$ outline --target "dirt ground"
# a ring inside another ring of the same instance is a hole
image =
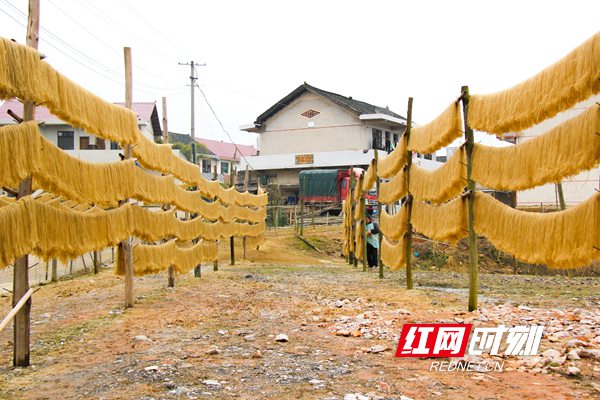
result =
[[[292,236],[289,230],[270,231],[261,250],[249,250],[246,261],[241,260],[241,248],[236,248],[238,260],[235,266],[228,265],[228,245],[220,245],[222,265],[217,273],[210,264],[204,266],[200,280],[191,274],[178,277],[175,289],[166,288],[166,274],[135,278],[137,302],[133,309],[123,310],[124,282],[107,268],[95,276],[86,275],[43,286],[34,296],[32,315],[32,368],[12,368],[12,326],[0,334],[0,399],[340,399],[515,399],[580,399],[600,397],[600,361],[592,356],[576,361],[553,362],[540,369],[509,359],[503,372],[429,372],[432,359],[394,359],[398,336],[404,323],[470,322],[479,325],[502,323],[543,323],[549,327],[540,347],[540,352],[555,348],[564,353],[567,340],[581,340],[590,350],[600,347],[599,330],[600,279],[591,278],[535,277],[500,275],[481,275],[480,311],[466,313],[466,275],[439,271],[415,271],[416,290],[406,291],[401,273],[388,273],[382,281],[374,271],[365,273],[332,254],[336,243],[324,239],[336,233],[330,226],[328,232],[305,232],[324,253],[318,253]],[[10,308],[10,297],[1,297],[0,313],[5,316]],[[568,375],[566,368],[575,364],[581,373]],[[276,342],[278,334],[287,334],[288,342]]]

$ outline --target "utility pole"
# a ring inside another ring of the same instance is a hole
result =
[[[199,64],[192,61],[188,63],[179,63],[179,65],[190,66],[190,83],[191,105],[191,126],[190,133],[192,140],[192,162],[196,165],[196,153],[195,130],[195,102],[194,89],[197,85],[196,81],[198,80],[196,66],[206,66],[206,64]]]
[[[191,145],[192,157],[192,162],[195,166],[197,163],[196,147],[195,136],[195,101],[194,90],[197,85],[196,82],[198,78],[196,72],[196,66],[204,66],[207,64],[199,64],[192,61],[188,63],[179,63],[179,65],[190,66],[190,84],[191,106],[191,126],[190,133],[192,141]],[[201,265],[199,265],[194,268],[194,276],[199,278],[201,275]]]

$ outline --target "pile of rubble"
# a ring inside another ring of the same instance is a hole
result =
[[[477,362],[492,360],[504,361],[505,368],[532,373],[542,373],[557,372],[576,377],[582,374],[580,366],[588,360],[591,364],[585,364],[596,374],[600,373],[600,310],[592,310],[579,308],[569,309],[551,309],[533,308],[523,305],[516,306],[509,303],[493,306],[483,307],[474,312],[454,312],[451,318],[435,319],[440,310],[429,310],[423,314],[423,318],[403,309],[363,311],[366,307],[360,302],[344,299],[330,301],[329,306],[351,311],[361,311],[353,316],[347,315],[336,317],[328,328],[333,335],[386,341],[385,345],[377,345],[361,350],[366,353],[376,353],[396,348],[403,323],[431,323],[454,324],[459,323],[472,324],[476,327],[488,327],[502,325],[507,327],[518,326],[543,325],[544,329],[538,355],[534,356],[491,356],[485,353],[478,357],[466,356],[464,361]]]

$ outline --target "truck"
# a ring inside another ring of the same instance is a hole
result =
[[[364,169],[360,168],[347,169],[318,169],[301,171],[299,175],[300,187],[300,196],[303,200],[305,204],[322,205],[331,205],[333,209],[341,209],[341,202],[347,198],[350,186],[350,177],[353,172],[357,183]],[[366,193],[367,208],[374,209],[377,203],[377,191],[373,188]]]

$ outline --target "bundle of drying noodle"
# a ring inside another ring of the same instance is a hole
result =
[[[343,247],[342,251],[344,256],[348,256],[351,251],[353,251],[351,243],[353,244],[352,229],[352,212],[351,208],[352,202],[350,195],[348,198],[342,202],[342,231],[343,239],[342,237]]]
[[[377,173],[379,177],[388,178],[396,175],[403,168],[406,163],[406,158],[407,154],[405,140],[400,140],[395,149],[384,158],[379,157],[377,165]]]
[[[182,210],[199,214],[208,219],[229,222],[235,219],[259,222],[265,219],[267,210],[263,207],[257,210],[233,204],[226,208],[219,202],[207,202],[202,199],[203,191],[187,191],[175,184],[173,177],[152,175],[135,166],[135,162],[131,160],[111,163],[90,163],[71,156],[58,148],[41,135],[35,122],[24,123],[0,128],[0,169],[5,171],[0,179],[2,185],[16,187],[26,176],[34,176],[36,186],[81,203],[93,203],[108,207],[115,206],[120,199],[133,198],[152,204],[172,204]]]
[[[380,229],[384,236],[390,239],[396,240],[400,240],[405,234],[407,229],[407,206],[402,206],[399,213],[392,215],[388,214],[383,208],[381,213],[380,222]]]
[[[514,146],[499,148],[475,144],[473,155],[473,163],[472,176],[475,181],[487,187],[499,190],[522,190],[552,182],[560,182],[562,178],[593,168],[600,163],[600,110],[600,106],[595,104],[578,116],[570,119],[540,136]]]
[[[355,232],[355,240],[354,238],[355,246],[354,257],[358,260],[362,261],[363,259],[363,250],[365,243],[364,245],[363,236],[363,228],[362,223],[359,222],[361,221],[357,221]]]
[[[362,202],[359,197],[355,206],[354,215],[354,219],[358,222],[362,221],[364,213],[365,213],[365,207],[363,207],[363,202]],[[357,191],[358,193],[359,189],[357,186]],[[365,201],[365,205],[366,207],[366,203]]]
[[[410,184],[409,191],[417,200],[430,201],[436,203],[442,203],[460,194],[466,183],[466,172],[464,150],[461,148],[455,152],[449,160],[441,166],[435,170],[430,171],[422,168],[415,164],[412,164],[410,170]]]
[[[217,258],[217,246],[215,242],[210,242],[200,241],[196,244],[182,243],[175,240],[172,240],[165,243],[157,245],[150,245],[138,244],[133,249],[133,257],[134,275],[140,276],[159,273],[173,266],[176,273],[181,274],[185,274],[202,262],[213,261]],[[115,271],[116,275],[124,275],[124,266],[123,257],[119,247]]]
[[[225,203],[259,207],[267,204],[267,196],[253,196],[249,194],[236,194],[225,190],[216,182],[207,181],[201,175],[198,167],[176,156],[168,145],[157,145],[149,140],[139,131],[137,117],[133,111],[105,101],[66,78],[40,59],[39,53],[33,49],[0,37],[0,98],[5,99],[16,97],[44,105],[54,114],[71,125],[102,138],[117,142],[123,145],[134,144],[133,151],[142,165],[166,173],[170,173],[191,185],[197,186],[208,199],[217,196]]]
[[[172,148],[170,144],[157,144],[142,135],[139,135],[138,141],[132,150],[133,156],[136,157],[141,165],[146,168],[155,170],[167,174],[172,174],[188,184],[192,185],[197,184],[198,188],[207,189],[203,183],[207,181],[199,179],[199,167],[182,159],[173,153]],[[216,194],[216,190],[204,190],[205,194],[213,198]]]
[[[63,76],[46,63],[40,59],[40,54],[34,49],[16,43],[4,38],[0,38],[0,98],[5,99],[17,97],[22,100],[29,100],[44,105],[54,114],[71,125],[101,137],[124,144],[132,144],[136,142],[139,134],[136,115],[130,110],[104,101]]]
[[[474,222],[477,233],[483,235],[496,247],[501,250],[513,255],[523,262],[535,264],[544,264],[552,268],[575,268],[588,265],[594,260],[600,258],[600,193],[596,194],[586,201],[564,211],[551,213],[535,213],[516,210],[505,205],[486,194],[477,191],[474,206],[475,218]]]
[[[115,245],[129,236],[132,224],[130,207],[127,205],[115,210],[101,213],[79,212],[37,202],[28,196],[18,201],[14,204],[0,209],[0,265],[5,266],[18,257],[32,252],[45,259],[57,258],[65,261],[85,253]]]
[[[10,197],[3,195],[4,196],[0,196],[0,207],[8,206],[9,205],[14,204],[15,200],[17,200],[13,197]]]
[[[258,250],[261,245],[266,241],[264,234],[261,234],[261,235],[253,237],[247,237],[246,239],[246,243],[248,247],[253,248],[253,247],[257,249]]]
[[[394,176],[389,182],[381,183],[379,187],[379,191],[378,195],[380,203],[386,204],[393,203],[401,199],[407,195],[405,170],[403,168],[399,173]]]
[[[370,190],[375,187],[376,181],[376,177],[377,179],[375,168],[374,159],[372,159],[369,167],[364,177],[363,183],[362,186],[362,192],[366,192]]]
[[[467,203],[466,198],[458,197],[447,203],[440,205],[433,205],[418,201],[413,201],[411,220],[414,230],[434,240],[454,244],[462,238],[467,236],[467,214],[466,209]]]
[[[354,201],[359,202],[360,202],[362,197],[364,193],[362,188],[362,184],[360,178],[357,182],[354,193]]]
[[[175,218],[172,211],[154,212],[129,204],[110,211],[106,211],[94,208],[84,212],[69,209],[69,205],[55,204],[44,204],[28,196],[0,209],[0,265],[5,266],[23,254],[33,253],[45,259],[56,258],[63,260],[71,259],[88,252],[112,246],[131,236],[135,236],[151,241],[174,237],[185,241],[200,237],[209,240],[223,239],[232,236],[240,237],[245,236],[254,237],[264,234],[265,226],[264,221],[258,224],[234,223],[208,223],[199,218],[188,221],[182,221]]]
[[[461,136],[463,128],[462,124],[461,111],[459,102],[453,102],[449,107],[436,118],[432,121],[422,126],[413,127],[410,132],[409,143],[408,149],[420,153],[425,154],[432,153],[441,148],[448,145],[457,138]]]
[[[489,95],[471,95],[468,112],[468,123],[471,128],[496,134],[501,134],[513,131],[521,131],[549,118],[600,92],[600,31],[562,59],[531,78],[507,90]]]
[[[406,259],[405,255],[406,247],[406,241],[404,235],[399,241],[392,241],[384,236],[382,241],[381,252],[381,259],[384,265],[388,266],[390,270],[395,271],[406,267]]]

